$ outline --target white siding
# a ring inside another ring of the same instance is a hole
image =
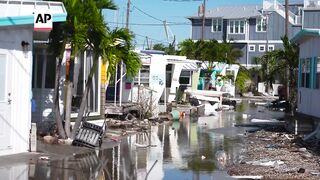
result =
[[[31,27],[18,27],[14,28],[0,29],[0,49],[4,50],[8,50],[9,54],[8,57],[12,64],[12,89],[11,96],[12,100],[11,105],[11,133],[12,149],[4,151],[0,151],[0,155],[12,154],[16,153],[27,152],[29,148],[29,133],[31,125],[31,90],[32,68],[32,38],[33,36]],[[29,42],[29,45],[25,53],[22,50],[21,41]]]
[[[316,117],[320,117],[319,105],[320,97],[320,90],[318,89],[312,89],[300,87],[298,89],[298,97],[297,102],[298,108],[298,112],[308,115]],[[314,59],[314,57],[320,57],[319,44],[320,46],[320,38],[318,37],[307,37],[304,42],[300,45],[300,53],[299,58],[301,59],[310,58]]]

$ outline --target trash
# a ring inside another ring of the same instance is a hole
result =
[[[109,139],[113,140],[111,141],[118,142],[119,140],[120,139],[113,137]]]
[[[73,140],[72,145],[89,147],[92,148],[96,147],[101,146],[102,142],[102,140],[105,130],[105,123],[101,126],[96,125],[88,122],[82,122],[82,124],[76,134],[76,138]]]
[[[261,160],[257,161],[249,161],[245,163],[248,164],[256,166],[269,166],[274,167],[284,164],[284,162],[280,160],[273,161],[265,160]]]
[[[310,173],[313,175],[320,175],[320,172],[316,171],[311,171]]]
[[[261,179],[264,177],[262,176],[231,176],[232,178],[237,179],[247,179],[245,180],[250,179]]]
[[[253,118],[252,120],[251,118],[251,122],[256,123],[269,123],[280,122],[278,120],[274,119],[257,119]]]
[[[73,140],[69,138],[67,139],[58,139],[58,144],[62,144],[71,145],[73,141]]]
[[[47,135],[49,136],[44,136],[43,139],[45,143],[50,144],[57,144],[58,142],[58,138],[57,137],[51,136]]]
[[[268,144],[264,147],[267,148],[279,148],[279,146],[275,144]]]
[[[314,156],[312,154],[308,152],[303,152],[305,153],[301,154],[301,158],[302,157],[306,159],[311,158]]]
[[[47,161],[51,159],[47,156],[40,156],[39,159],[42,160],[46,160]]]
[[[148,145],[147,145],[135,143],[135,147],[136,146],[139,148],[146,148],[150,146]]]
[[[203,161],[206,157],[202,155],[201,158]]]
[[[307,152],[307,149],[305,148],[299,148],[299,152]]]
[[[305,173],[306,170],[304,168],[300,168],[298,171],[298,173]]]
[[[289,137],[289,135],[287,134],[283,135],[289,140],[293,140],[295,138],[293,137]]]

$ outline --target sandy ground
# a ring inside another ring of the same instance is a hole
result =
[[[306,149],[301,146],[301,138],[299,137],[284,133],[274,132],[267,132],[262,130],[252,134],[247,135],[245,139],[245,144],[246,150],[241,154],[239,162],[228,166],[228,174],[235,176],[263,176],[263,179],[320,179],[320,156],[315,151],[311,151],[310,148]]]

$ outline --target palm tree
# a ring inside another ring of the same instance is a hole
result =
[[[70,137],[74,137],[75,133],[79,127],[84,113],[88,93],[90,90],[92,79],[97,70],[99,57],[101,57],[104,63],[109,62],[109,70],[111,70],[119,59],[123,59],[125,64],[127,64],[127,75],[133,75],[137,73],[140,66],[140,61],[137,54],[131,51],[132,47],[132,40],[133,36],[128,31],[124,30],[110,31],[104,22],[101,10],[103,8],[110,8],[114,10],[115,6],[111,0],[88,0],[84,1],[80,0],[65,0],[65,5],[68,13],[67,22],[58,25],[58,28],[51,33],[50,38],[50,43],[54,53],[58,57],[60,57],[57,67],[56,82],[60,82],[60,70],[62,58],[66,43],[71,44],[71,63],[74,59],[79,53],[79,52],[87,49],[91,49],[94,55],[93,60],[93,64],[90,70],[81,102],[80,108],[78,115],[72,134],[71,135],[69,130],[70,124],[70,118],[66,118],[65,131],[63,128],[59,110],[59,83],[56,83],[55,90],[55,111],[59,134],[63,138]],[[114,45],[118,39],[122,39],[124,43],[122,47]],[[70,117],[70,111],[66,111],[66,117]],[[68,100],[71,102],[71,96],[69,96]],[[70,102],[68,106],[72,106]]]
[[[261,65],[259,69],[257,71],[260,76],[262,81],[265,82],[266,87],[266,91],[269,92],[269,90],[273,88],[272,84],[275,82],[276,77],[278,77],[281,73],[281,69],[279,65],[279,61],[278,61],[280,50],[273,50],[275,51],[270,51],[265,53],[265,54],[260,57],[256,57],[255,60],[257,64]]]
[[[102,30],[106,28],[103,22],[103,18],[97,15],[101,14],[101,9],[104,8],[115,9],[116,7],[111,0],[88,0],[84,1],[80,0],[62,0],[68,13],[66,22],[56,25],[54,29],[50,34],[50,42],[49,44],[54,55],[59,59],[57,64],[56,73],[55,93],[54,98],[54,109],[59,135],[63,138],[70,137],[70,129],[68,128],[63,129],[62,123],[62,119],[60,115],[59,100],[60,77],[61,65],[63,56],[65,49],[66,44],[71,44],[71,53],[69,67],[69,74],[67,74],[65,84],[67,88],[66,93],[67,95],[65,99],[66,106],[65,110],[66,118],[66,122],[65,126],[70,128],[71,100],[71,96],[72,80],[69,76],[74,72],[70,71],[76,57],[80,51],[84,50],[87,46],[88,32],[93,28]],[[93,26],[101,26],[99,27],[91,27]]]
[[[199,57],[195,57],[195,42],[191,39],[187,39],[180,43],[179,44],[178,46],[180,50],[180,55],[183,55],[190,59],[196,59]]]
[[[289,84],[289,95],[287,99],[290,105],[288,110],[293,116],[295,110],[296,102],[296,95],[297,79],[298,79],[297,75],[299,51],[297,44],[291,44],[287,36],[281,38],[283,45],[283,49],[277,50],[271,51],[273,52],[268,52],[258,59],[258,61],[261,65],[261,72],[260,70],[261,76],[266,82],[268,88],[274,81],[275,77],[279,75],[281,79],[283,84]],[[289,71],[288,76],[286,70],[287,68]]]
[[[54,24],[54,27],[50,34],[49,39],[49,51],[51,51],[58,61],[56,69],[54,93],[54,112],[57,126],[59,135],[63,138],[66,138],[66,134],[62,123],[62,119],[60,115],[59,96],[60,85],[61,73],[61,68],[63,56],[65,49],[66,40],[64,30],[64,28],[62,24]]]
[[[208,89],[209,85],[209,80],[214,67],[214,62],[223,62],[228,64],[232,64],[237,63],[237,59],[241,57],[243,55],[241,50],[237,48],[234,48],[231,43],[227,42],[219,43],[215,40],[205,41],[200,40],[196,42],[190,39],[188,39],[179,44],[180,52],[181,55],[184,55],[188,57],[186,58],[200,60],[208,62],[208,66],[206,78],[206,89]]]
[[[280,69],[288,69],[289,71],[287,75],[285,79],[287,80],[284,82],[288,82],[289,90],[289,96],[287,96],[287,100],[290,104],[289,111],[293,116],[295,112],[297,93],[297,85],[298,75],[299,55],[299,47],[295,44],[290,43],[290,42],[287,36],[285,36],[281,38],[284,48],[279,52],[278,57],[280,61],[279,62]]]

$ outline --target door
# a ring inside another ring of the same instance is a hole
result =
[[[11,74],[12,70],[11,67],[11,63],[8,58],[8,55],[2,51],[0,51],[0,151],[3,150],[7,150],[12,148],[11,145],[11,92]]]

